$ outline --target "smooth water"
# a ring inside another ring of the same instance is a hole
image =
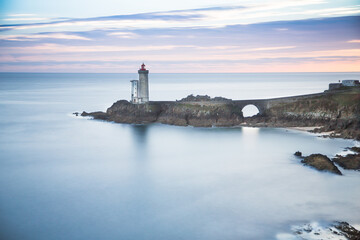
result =
[[[348,147],[359,143],[349,140],[320,138],[312,134],[283,129],[265,128],[201,128],[169,126],[160,124],[146,125],[116,124],[72,116],[71,112],[104,110],[118,99],[129,98],[130,86],[129,80],[136,78],[136,74],[9,74],[1,73],[0,81],[0,239],[160,239],[275,239],[278,233],[289,231],[289,226],[295,223],[341,220],[356,224],[360,224],[360,172],[342,170],[343,176],[321,173],[301,165],[293,153],[299,149],[305,155],[316,153],[326,154],[331,157]],[[339,79],[360,79],[360,73],[300,74],[150,74],[150,99],[155,100],[176,100],[191,94],[203,94],[239,99],[275,97],[324,91],[330,82],[335,82]]]

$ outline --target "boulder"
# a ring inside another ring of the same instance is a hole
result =
[[[360,231],[356,229],[348,223],[346,222],[338,222],[333,226],[342,232],[345,237],[350,240],[360,240]]]
[[[325,171],[340,175],[342,175],[342,174],[338,168],[335,165],[327,156],[320,154],[311,154],[303,159],[301,162],[305,165],[310,166],[320,171]]]
[[[293,154],[296,156],[301,157],[302,155],[303,154],[299,151],[298,151]]]
[[[106,120],[108,120],[108,115],[105,113],[100,111],[96,112],[86,113],[88,112],[83,111],[81,115],[81,116],[85,117],[83,116],[91,116],[95,119]]]
[[[360,153],[360,147],[354,147],[356,146],[349,148],[351,150],[355,152]]]
[[[336,157],[332,159],[332,160],[340,166],[345,169],[356,170],[360,170],[360,154],[349,154],[345,156],[336,155]]]

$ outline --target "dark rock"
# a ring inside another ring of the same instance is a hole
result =
[[[133,104],[125,100],[121,100],[113,104],[105,113],[101,112],[95,112],[89,113],[83,112],[81,116],[92,116],[96,119],[100,119],[117,122],[118,123],[132,123],[139,124],[156,122],[173,125],[185,126],[189,125],[198,127],[227,126],[231,126],[240,125],[243,121],[243,116],[241,110],[237,108],[230,102],[217,102],[214,104],[209,104],[201,102],[151,102],[144,104]]]
[[[133,123],[137,124],[157,122],[156,121],[162,111],[161,104],[157,102],[151,102],[144,104],[133,104],[125,100],[120,100],[115,103],[109,108],[108,108],[106,112],[109,121],[113,121],[119,123]]]
[[[349,148],[350,150],[355,152],[360,153],[360,147],[353,147]]]
[[[83,112],[81,115],[82,116],[91,116],[95,119],[106,120],[108,120],[108,115],[106,113],[98,111],[99,112],[94,112],[88,113],[84,111]]]
[[[237,109],[232,103],[206,104],[198,103],[179,102],[175,103],[162,105],[163,110],[159,116],[158,122],[166,124],[176,125],[180,125],[184,126],[189,125],[197,127],[203,127],[222,126],[220,127],[240,125],[243,121],[243,116],[241,110]]]
[[[360,170],[360,155],[359,153],[357,154],[349,154],[345,156],[336,155],[336,157],[332,159],[332,160],[340,166],[345,169],[356,170]]]
[[[77,112],[75,112],[72,114],[78,116],[80,114]]]
[[[303,154],[299,151],[298,151],[293,154],[296,156],[301,157],[302,155]]]
[[[360,240],[360,231],[359,231],[352,226],[346,222],[339,222],[335,224],[334,227],[341,231],[346,238],[350,240]]]
[[[311,154],[311,155],[304,158],[301,162],[306,165],[310,166],[320,171],[327,171],[335,174],[342,175],[342,174],[338,168],[335,165],[327,156],[320,154]]]
[[[319,226],[316,222],[314,223],[310,223],[298,226],[292,226],[294,236],[296,236],[296,239],[343,239],[356,240],[360,240],[360,232],[352,226],[346,222],[337,222],[327,223],[323,226]],[[295,239],[294,237],[289,239]]]
[[[81,116],[89,116],[89,113],[88,113],[84,111],[81,113]]]

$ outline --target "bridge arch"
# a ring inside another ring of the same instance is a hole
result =
[[[265,100],[235,100],[234,103],[238,109],[242,111],[244,113],[242,110],[248,105],[253,105],[252,109],[253,108],[256,107],[259,115],[265,115],[268,107],[267,101]],[[246,115],[243,117],[247,117]]]
[[[244,117],[251,117],[256,115],[260,113],[260,109],[254,104],[250,103],[248,104],[243,106],[241,111],[242,111]]]

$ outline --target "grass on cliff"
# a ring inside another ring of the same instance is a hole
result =
[[[329,92],[325,95],[301,99],[295,102],[291,103],[281,103],[276,106],[271,110],[283,110],[291,112],[303,112],[301,113],[310,112],[320,111],[331,112],[336,112],[342,109],[347,109],[347,111],[352,112],[359,115],[360,109],[360,87],[355,89],[350,89],[347,91],[337,91]]]
[[[342,106],[359,105],[360,103],[360,88],[356,88],[358,89],[353,89],[350,91],[339,93],[335,93],[331,96],[332,100]]]

